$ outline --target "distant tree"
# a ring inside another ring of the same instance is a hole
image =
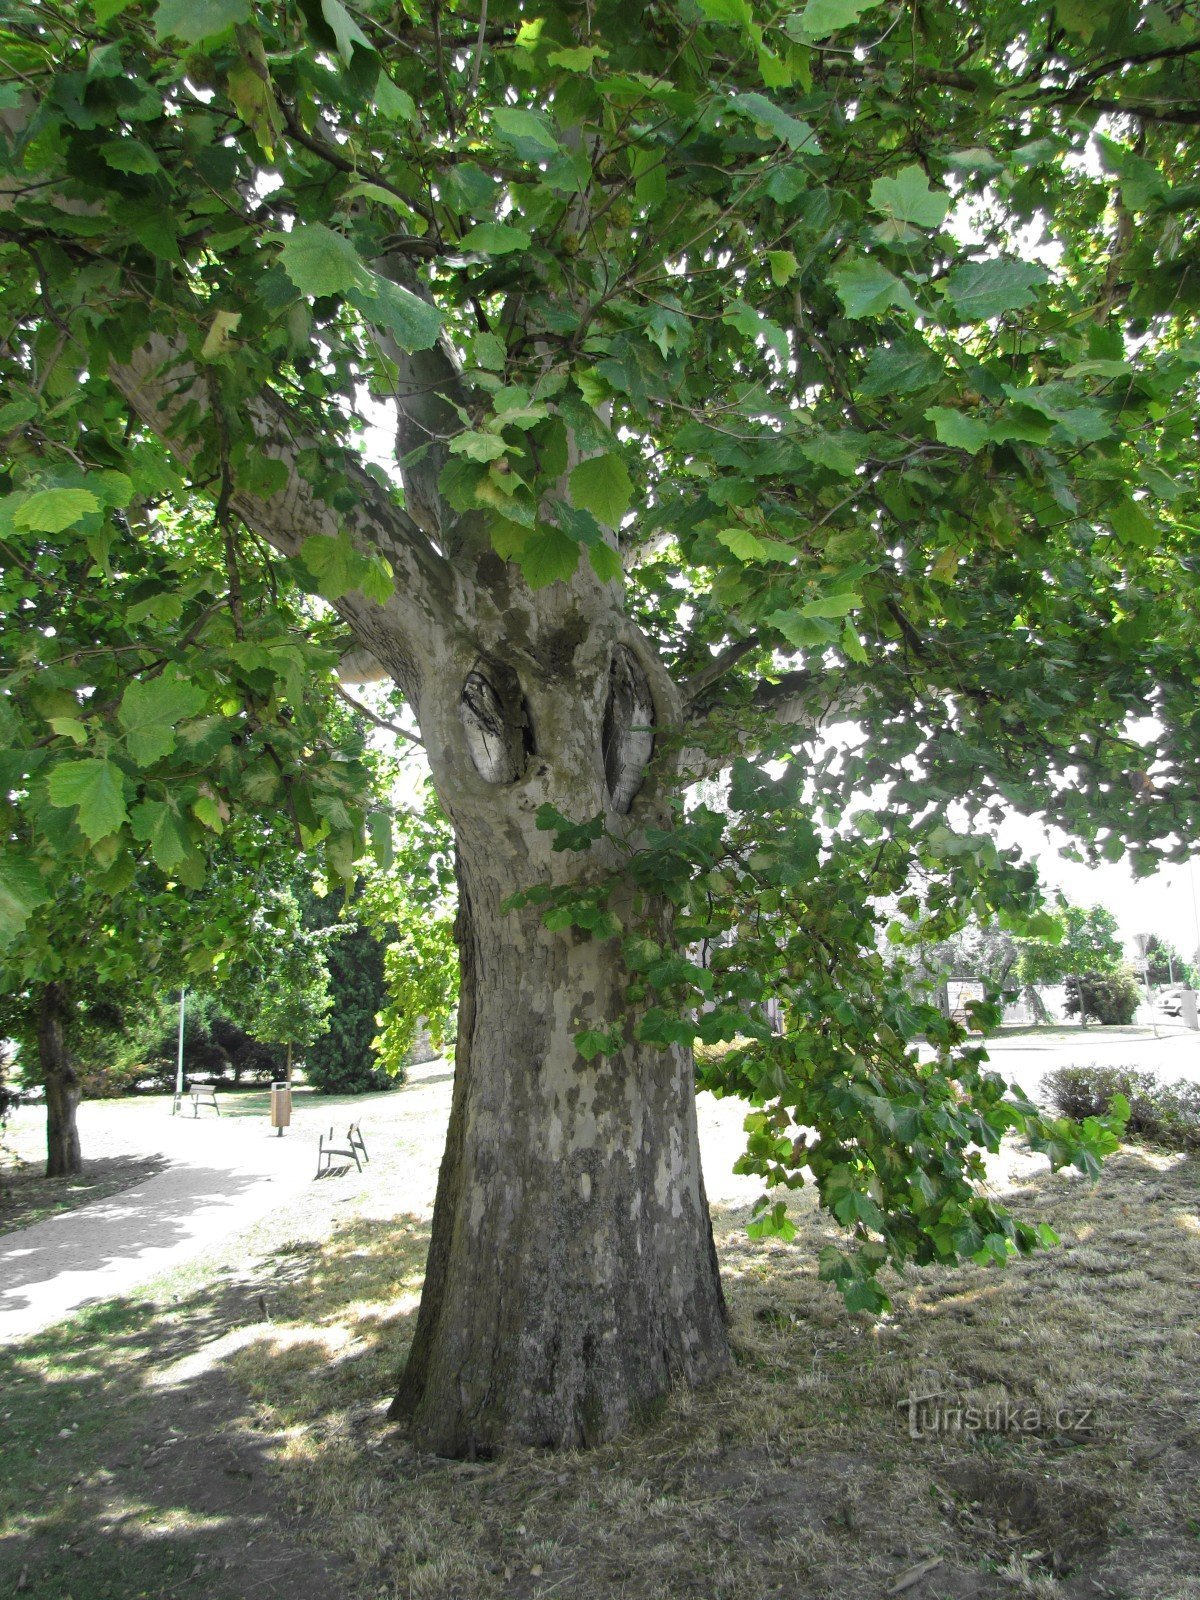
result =
[[[1022,979],[1021,961],[1023,942],[1010,931],[996,924],[985,926],[973,922],[958,933],[922,951],[922,967],[940,986],[939,1001],[945,1009],[945,982],[954,978],[979,979],[988,990],[997,994],[1017,989],[1037,1020],[1049,1023],[1050,1017],[1035,986]]]
[[[1066,905],[1057,918],[1061,931],[1059,939],[1028,940],[1023,945],[1020,967],[1023,982],[1035,986],[1067,982],[1074,994],[1076,1007],[1085,1026],[1089,1010],[1083,983],[1084,978],[1118,973],[1123,965],[1123,948],[1117,933],[1118,924],[1114,915],[1102,906],[1088,908]]]
[[[290,887],[278,890],[269,902],[254,915],[238,947],[226,952],[210,983],[218,1000],[255,1039],[279,1044],[285,1049],[288,1075],[295,1048],[303,1050],[326,1031],[333,1000],[327,956],[334,930],[304,928],[296,896]]]
[[[1183,958],[1172,942],[1152,933],[1148,939],[1146,951],[1146,964],[1148,980],[1153,985],[1176,983],[1192,988],[1197,987],[1197,975],[1194,966]]]
[[[384,962],[386,1002],[381,1011],[378,1044],[382,1064],[388,1072],[402,1073],[423,1026],[435,1048],[440,1050],[451,1031],[459,996],[458,950],[454,930],[456,897],[452,829],[430,785],[426,785],[420,807],[396,819],[395,854],[390,870],[369,872],[362,900],[362,915],[386,943]]]
[[[1000,991],[1015,978],[1014,968],[1020,958],[1020,944],[1011,932],[994,924],[986,926],[971,923],[957,933],[922,951],[922,961],[929,974],[943,978],[972,978],[980,980],[990,989]]]
[[[310,1044],[304,1057],[307,1082],[323,1093],[352,1093],[389,1088],[402,1079],[402,1073],[392,1074],[383,1066],[375,1043],[379,1032],[378,1017],[388,1001],[384,977],[384,943],[363,921],[361,879],[351,896],[307,894],[302,899],[304,918],[309,927],[331,930],[326,950],[331,998],[327,1030]]]

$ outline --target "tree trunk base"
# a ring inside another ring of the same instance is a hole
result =
[[[575,1032],[622,1015],[628,975],[619,962],[619,942],[582,940],[546,931],[535,912],[502,916],[491,883],[478,884],[469,870],[460,873],[463,983],[453,1105],[439,1182],[426,1278],[413,1349],[390,1416],[407,1420],[419,1446],[450,1457],[483,1457],[511,1444],[566,1448],[596,1445],[637,1422],[677,1384],[702,1384],[727,1372],[731,1361],[713,1235],[701,1174],[691,1053],[641,1044],[629,1032],[620,1051],[586,1061],[575,1044]]]

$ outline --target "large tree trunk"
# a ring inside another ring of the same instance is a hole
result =
[[[428,1268],[414,1343],[393,1414],[410,1418],[417,1441],[443,1454],[480,1454],[512,1442],[564,1447],[595,1443],[616,1434],[677,1383],[699,1383],[726,1370],[730,1360],[723,1302],[701,1172],[691,1052],[639,1043],[620,938],[546,928],[536,905],[506,912],[509,896],[540,883],[568,890],[598,883],[628,858],[606,838],[579,852],[552,849],[553,834],[537,824],[547,803],[578,822],[605,812],[608,829],[634,844],[646,825],[669,826],[669,813],[647,770],[657,709],[648,674],[606,595],[594,585],[592,616],[585,597],[542,598],[533,652],[519,654],[501,639],[495,653],[477,654],[473,641],[446,653],[421,695],[420,720],[439,794],[451,813],[457,834],[462,992],[451,1121],[438,1187]],[[575,1044],[578,1032],[620,1026],[621,1049],[587,1061]]]
[[[500,901],[516,886],[487,859],[486,839],[464,840],[460,832],[460,939],[463,982],[451,1124],[439,1182],[426,1282],[413,1349],[392,1414],[411,1418],[418,1442],[443,1454],[474,1455],[513,1442],[563,1447],[593,1444],[620,1430],[676,1382],[702,1383],[729,1364],[723,1305],[699,1158],[691,1054],[638,1044],[628,1026],[621,1051],[586,1062],[573,1042],[577,1030],[610,1023],[626,1010],[619,943],[546,931],[534,909],[504,915]]]
[[[386,554],[396,573],[395,591],[382,606],[351,590],[335,603],[359,644],[398,685],[417,717],[438,794],[456,828],[460,857],[463,990],[451,1124],[439,1182],[427,1276],[413,1349],[395,1406],[424,1445],[449,1454],[483,1453],[514,1441],[568,1446],[610,1437],[677,1381],[698,1382],[726,1370],[731,1357],[699,1161],[690,1053],[636,1042],[619,942],[545,929],[535,908],[504,914],[506,897],[537,884],[593,884],[627,860],[649,827],[670,828],[671,757],[651,768],[656,735],[683,724],[683,697],[626,610],[620,581],[600,578],[583,556],[573,576],[533,590],[518,567],[498,556],[482,512],[456,513],[414,481],[415,522],[363,470],[343,462],[359,503],[337,513],[321,500],[298,467],[298,452],[323,449],[323,441],[274,394],[264,393],[244,409],[262,453],[290,465],[289,485],[266,499],[238,490],[230,508],[286,555],[313,535],[348,536],[362,551]],[[168,438],[202,386],[180,342],[158,334],[113,373],[138,415]],[[580,853],[557,852],[538,819],[547,804],[578,823],[602,814],[612,835]],[[620,1024],[623,1048],[588,1063],[574,1046],[577,1032]],[[466,403],[448,345],[433,378],[398,386],[420,394],[439,384],[455,405]],[[431,440],[401,405],[397,455],[408,461]]]
[[[38,1019],[39,1062],[45,1090],[47,1114],[47,1177],[78,1174],[82,1172],[82,1161],[76,1113],[83,1094],[65,1042],[64,1023],[66,1012],[66,999],[60,986],[52,983],[45,986],[39,1002]]]

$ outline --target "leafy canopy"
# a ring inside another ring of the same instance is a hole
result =
[[[1061,823],[1093,854],[1147,868],[1197,825],[1196,442],[1197,32],[1189,13],[1124,0],[1102,9],[1001,0],[900,13],[856,0],[815,0],[781,13],[741,0],[624,4],[412,8],[318,0],[260,8],[241,0],[12,8],[0,32],[8,132],[0,187],[5,441],[12,457],[0,504],[11,669],[46,683],[5,727],[19,853],[3,881],[0,910],[18,930],[49,892],[53,835],[90,871],[112,872],[144,845],[163,873],[193,873],[195,830],[214,826],[201,772],[226,759],[232,802],[251,810],[294,802],[299,830],[348,862],[363,820],[332,754],[301,776],[281,709],[247,765],[222,757],[246,693],[302,718],[308,665],[275,598],[293,584],[350,614],[393,593],[393,561],[451,552],[474,529],[529,592],[595,578],[619,591],[681,694],[678,726],[659,730],[663,783],[757,754],[734,769],[727,806],[697,807],[636,841],[620,896],[591,873],[586,890],[542,890],[550,925],[623,940],[643,1039],[730,1038],[769,994],[788,1016],[782,1040],[760,1035],[713,1081],[761,1101],[749,1161],[770,1178],[810,1172],[859,1248],[824,1265],[860,1305],[881,1303],[874,1275],[885,1259],[1003,1255],[1034,1241],[971,1191],[978,1151],[1015,1122],[1086,1167],[1111,1136],[1034,1124],[930,1010],[903,999],[905,950],[998,911],[1020,932],[1038,907],[1033,877],[994,849],[981,827],[1011,805]],[[39,624],[38,606],[73,582],[174,645],[108,682]],[[407,504],[428,541],[369,537],[361,507],[401,514],[401,490],[352,450],[368,394],[397,403]],[[260,566],[253,628],[241,569],[283,493],[332,507],[343,526],[277,544]],[[153,334],[177,359],[153,428],[131,422],[118,375]],[[215,542],[174,550],[150,508],[190,493],[213,506]],[[676,908],[674,940],[625,911],[630,886]],[[565,849],[602,842],[606,820],[546,814]],[[810,731],[840,709],[862,733],[837,750]],[[260,437],[261,395],[287,427]],[[616,1039],[593,1028],[579,1050],[596,1054]],[[191,659],[211,621],[211,668]]]

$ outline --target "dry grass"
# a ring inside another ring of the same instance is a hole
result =
[[[738,1213],[716,1217],[738,1366],[711,1390],[673,1395],[646,1431],[584,1455],[514,1452],[494,1463],[452,1464],[416,1454],[384,1416],[415,1310],[427,1238],[423,1223],[358,1219],[316,1253],[302,1244],[276,1255],[257,1277],[273,1322],[220,1357],[253,1402],[258,1425],[278,1430],[277,1468],[302,1525],[353,1562],[352,1590],[393,1600],[572,1596],[572,1600],[763,1600],[769,1596],[885,1595],[896,1582],[912,1597],[1123,1595],[1158,1600],[1200,1598],[1200,1353],[1194,1297],[1200,1280],[1200,1163],[1129,1150],[1109,1163],[1097,1189],[1067,1178],[1035,1180],[1018,1197],[1021,1214],[1055,1223],[1064,1246],[1008,1270],[915,1271],[897,1290],[895,1312],[881,1323],[848,1315],[813,1266],[829,1228],[805,1195],[791,1202],[802,1233],[793,1247],[747,1240]],[[991,1427],[910,1436],[908,1396],[937,1392],[942,1418],[992,1408]],[[1002,1402],[1022,1407],[1023,1430],[999,1423]]]

